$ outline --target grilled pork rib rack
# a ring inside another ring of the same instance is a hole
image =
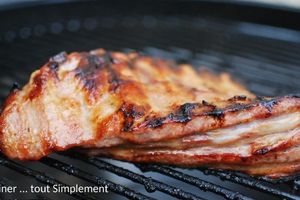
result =
[[[300,170],[300,97],[296,95],[268,98],[257,97],[235,82],[225,72],[217,76],[206,70],[197,71],[188,65],[178,65],[171,61],[145,56],[133,53],[108,52],[102,49],[89,52],[67,54],[62,53],[55,56],[39,70],[33,73],[28,84],[21,89],[14,88],[4,104],[0,119],[1,149],[4,154],[13,159],[36,160],[55,151],[61,151],[74,147],[90,155],[101,155],[134,162],[154,162],[185,166],[204,166],[215,168],[239,170],[251,174],[277,177],[289,175]]]

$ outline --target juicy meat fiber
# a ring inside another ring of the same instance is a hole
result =
[[[26,160],[36,160],[54,151],[62,151],[75,146],[92,155],[102,155],[135,162],[156,162],[187,166],[205,166],[245,171],[252,174],[261,174],[273,176],[281,176],[293,173],[300,169],[300,100],[299,96],[294,95],[272,98],[258,98],[243,87],[232,80],[228,74],[215,75],[205,70],[197,71],[189,65],[178,65],[171,61],[131,53],[107,52],[103,48],[89,52],[67,54],[62,53],[53,57],[40,69],[33,73],[28,84],[21,89],[14,88],[4,104],[0,119],[0,139],[2,152],[11,158]]]

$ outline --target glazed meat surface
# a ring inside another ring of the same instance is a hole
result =
[[[28,83],[22,89],[14,88],[4,104],[0,119],[1,151],[9,157],[24,160],[36,160],[55,151],[61,151],[76,147],[91,155],[102,155],[135,162],[155,162],[188,166],[205,166],[246,171],[252,174],[285,175],[298,171],[299,152],[300,106],[300,98],[296,94],[279,97],[257,97],[235,81],[226,73],[216,75],[206,70],[195,70],[191,65],[179,65],[171,61],[142,55],[135,53],[108,52],[102,49],[89,52],[75,53],[68,54],[62,53],[54,56],[43,66],[32,74]],[[265,169],[276,163],[285,167],[278,167],[269,173]],[[259,164],[259,168],[254,166]]]

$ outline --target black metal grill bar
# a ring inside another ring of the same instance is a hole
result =
[[[251,58],[251,55],[250,54],[246,54],[238,48],[233,49],[228,47],[226,47],[226,51],[223,52],[231,52],[231,55],[238,55],[242,57],[247,58],[249,59],[249,55]],[[182,38],[182,41],[191,43],[191,45],[195,43],[197,41],[187,38]],[[204,49],[199,49],[201,48],[197,49],[197,52],[204,54],[208,54],[211,55],[211,53]],[[286,73],[289,69],[290,68],[283,68],[281,67],[280,70],[281,71]],[[219,44],[217,48],[216,46],[214,49],[218,49],[220,46],[220,49],[223,45],[223,48],[225,44]],[[281,66],[285,63],[280,63],[276,62],[275,63],[277,66]],[[225,54],[222,55],[219,55],[219,58],[224,58],[224,55],[227,57],[229,57]],[[272,71],[271,72],[271,74],[274,69],[269,69],[265,71],[268,72]],[[273,61],[269,61],[268,59],[268,65],[270,62],[275,62]],[[252,65],[249,65],[253,67],[253,63],[249,63]],[[252,61],[257,59],[257,56],[254,60],[254,57]],[[264,57],[261,57],[260,61],[262,61],[261,59]],[[229,51],[227,51],[231,49],[233,50]],[[218,53],[220,54],[220,50]],[[264,70],[262,69],[260,68],[260,70]],[[228,40],[227,42],[229,42]]]
[[[269,53],[270,56],[270,51],[272,56],[274,56],[274,54],[278,55],[277,57],[290,63],[291,61],[291,54],[293,54],[293,52],[291,52],[290,45],[287,50],[287,51],[282,51],[282,48],[287,47],[285,46],[289,43],[285,42],[282,46],[278,52],[279,49],[272,46],[271,47],[272,43],[270,42],[266,45],[261,45],[260,43],[255,42],[251,43],[246,43],[250,45],[246,46],[241,47],[249,50],[250,49],[256,49],[254,50],[260,49],[262,54],[263,53]],[[237,30],[231,28],[239,25],[236,23],[229,29],[220,31],[220,30],[216,31],[215,27],[219,27],[220,29],[220,23],[217,23],[216,26],[211,25],[212,21],[210,23],[200,30],[209,33],[213,33],[217,35],[221,38],[224,38],[224,32],[228,34],[232,34],[232,32],[236,33],[234,38],[236,38],[236,35],[242,35],[244,34],[240,32]],[[214,40],[213,46],[214,44],[214,49],[225,48],[224,51],[228,53],[228,50],[233,50],[234,52],[233,56],[237,53],[242,53],[240,43],[235,43],[229,42],[227,38],[226,40]],[[195,46],[195,39],[199,38],[198,36],[196,37],[182,37],[180,41],[176,41],[176,45],[180,42],[186,45],[187,41],[191,46]],[[299,65],[299,54],[295,53],[293,58],[294,58],[295,63],[296,61]],[[192,20],[188,19],[190,20],[185,20],[183,24],[192,23],[189,25],[193,25],[193,24]],[[175,29],[178,31],[185,31],[185,29]],[[288,52],[288,56],[282,56],[282,54],[286,53]],[[197,51],[201,51],[204,49],[198,48],[197,47]],[[226,44],[230,44],[230,46],[226,46]],[[164,17],[160,19],[164,20]],[[201,38],[200,36],[200,40],[204,40]],[[296,51],[299,48],[295,48]],[[257,46],[252,46],[252,45],[256,45]]]
[[[294,180],[294,189],[297,190],[300,188],[300,180],[298,179],[296,180]]]
[[[112,38],[115,39],[110,42],[113,44],[117,42],[120,43],[126,39],[128,44],[128,40],[131,40],[135,42],[135,43],[139,41],[137,38],[134,38],[130,39],[130,35],[125,35],[121,34],[123,35],[117,35],[119,36]],[[113,35],[109,34],[111,35],[104,34],[106,33],[104,32],[99,31],[98,33],[97,31],[97,36],[101,35],[104,38],[100,38],[102,39],[106,41],[106,42],[111,40],[112,37],[116,35],[111,36]],[[282,80],[285,78],[281,76],[282,73],[273,73],[273,68],[270,72],[270,70],[265,71],[265,73],[271,73],[272,73],[272,77],[274,77],[278,76],[278,80]],[[251,66],[247,68],[250,70],[254,69],[253,68],[253,62],[251,65],[247,65],[249,66]],[[289,82],[283,81],[279,81],[283,84],[289,84]],[[161,41],[159,44],[161,48],[165,47],[167,44],[166,45],[162,45]],[[265,80],[265,75],[264,73],[264,76],[260,76],[261,78],[261,80]],[[234,55],[239,52],[237,49],[235,52],[234,50]],[[191,45],[195,43],[195,41],[190,41]],[[262,73],[255,73],[256,72],[255,70],[253,71],[256,75],[260,74]],[[198,51],[200,52],[204,50],[200,49],[196,51]],[[188,38],[182,38],[182,40],[186,40]],[[247,71],[247,73],[243,75],[245,75],[249,74]],[[286,70],[289,70],[285,68],[283,68]],[[221,55],[221,57],[223,56],[225,55]],[[279,65],[278,63],[275,64]],[[177,43],[179,42],[177,41],[176,41]],[[259,69],[260,71],[262,70],[260,69]],[[248,54],[247,57],[249,56]],[[89,33],[88,35],[90,35]],[[156,43],[155,45],[157,45]],[[242,70],[241,72],[243,72]],[[295,73],[297,73],[296,71]],[[91,36],[92,38],[92,35]],[[99,41],[99,38],[98,39]],[[191,43],[192,42],[194,43]]]
[[[204,55],[208,55],[211,57],[213,56],[217,58],[228,58],[232,61],[232,65],[237,63],[243,67],[247,67],[247,70],[252,70],[248,72],[251,72],[255,74],[258,72],[262,72],[266,75],[272,76],[277,76],[280,78],[277,80],[281,80],[283,83],[283,79],[290,75],[296,75],[300,74],[300,72],[297,72],[296,69],[290,68],[286,69],[278,66],[282,66],[282,64],[280,63],[276,63],[276,65],[270,63],[265,61],[256,59],[257,60],[250,59],[246,57],[236,55],[231,55],[223,53],[217,53],[213,51],[209,51],[200,53],[198,53],[199,56]],[[206,58],[200,57],[197,60],[201,61]],[[264,63],[264,67],[263,70],[260,66]],[[221,66],[218,67],[224,70],[225,69]],[[293,74],[294,71],[297,74]],[[280,75],[277,74],[279,71]],[[229,68],[224,68],[227,69]],[[234,69],[237,70],[239,69]]]
[[[5,158],[1,153],[0,155],[0,165],[1,165],[25,175],[32,177],[39,182],[47,185],[51,185],[52,186],[56,184],[60,184],[63,186],[70,186],[53,178],[45,175],[44,173],[34,170],[31,169],[21,165],[15,162]],[[72,193],[73,194],[69,194],[69,195],[81,200],[95,200],[95,198],[91,196],[87,196],[82,194]]]
[[[155,165],[154,164],[148,165],[139,165],[141,164],[137,165],[142,171],[153,171],[172,177],[176,179],[193,185],[199,188],[204,191],[210,191],[220,195],[226,198],[226,199],[235,200],[248,200],[252,199],[252,198],[245,196],[237,192],[234,192],[225,188],[211,183],[200,179],[181,172],[175,170],[165,166]]]
[[[266,50],[267,47],[273,43],[268,43],[268,45],[262,45],[261,44],[260,49],[262,49],[262,53],[265,53],[272,52],[272,55],[275,53],[271,51],[277,50],[277,48],[270,48]],[[212,26],[207,25],[204,27],[208,30],[205,31],[212,32],[216,32],[216,29],[210,30]],[[190,20],[184,20],[184,23],[178,23],[178,25],[183,24],[191,23],[192,26],[193,24],[194,23],[190,21],[193,21],[189,19]],[[280,56],[280,55],[285,52],[280,51],[277,55]],[[234,31],[240,35],[244,34],[242,33],[240,33],[236,30]],[[289,56],[288,60],[290,63],[290,54],[293,52],[289,52]],[[240,45],[236,47],[240,51],[235,51],[237,52],[241,51],[240,50]],[[258,43],[250,43],[250,45],[255,45],[258,45],[256,44]],[[219,23],[215,25],[218,27],[222,24]],[[286,59],[285,55],[284,57],[283,55],[283,59]],[[298,59],[295,58],[296,61],[299,62]],[[254,47],[250,46],[249,46],[250,48],[254,48]],[[193,39],[192,44],[195,42]],[[179,22],[182,20],[176,20]],[[181,38],[184,39],[189,39],[187,38]],[[221,39],[222,44],[223,46],[223,43]],[[255,46],[255,48],[256,49],[258,48]],[[128,37],[128,36],[129,35],[125,36]],[[126,38],[127,40],[129,39],[127,38]],[[259,43],[258,44],[259,46],[260,45]],[[285,47],[284,44],[283,47]],[[247,48],[249,48],[248,47],[244,47]],[[288,49],[289,51],[291,50],[289,49]],[[61,23],[64,24],[66,23]],[[165,20],[164,18],[163,20]],[[168,18],[167,20],[169,20]],[[223,32],[222,33],[223,35]],[[297,57],[297,54],[296,55]]]
[[[222,180],[227,180],[236,183],[246,186],[265,192],[269,193],[282,198],[288,199],[299,200],[299,196],[289,193],[270,187],[266,185],[261,181],[257,179],[253,180],[252,180],[249,178],[244,177],[237,174],[235,172],[222,170],[202,169],[200,170],[206,175],[213,175],[218,177]]]
[[[231,48],[238,52],[242,49],[254,49],[258,51],[260,55],[268,56],[272,56],[277,55],[277,58],[284,60],[291,63],[291,59],[299,64],[299,43],[295,47],[293,42],[282,42],[283,44],[280,49],[274,46],[271,39],[260,39],[261,42],[257,42],[257,37],[253,36],[245,35],[245,33],[235,28],[245,23],[234,22],[234,23],[226,21],[226,20],[222,21],[218,20],[218,22],[211,21],[202,28],[201,27],[201,31],[208,33],[212,33],[221,38],[223,38],[225,34],[230,35],[234,34],[235,41],[239,36],[247,36],[247,41],[252,40],[254,42],[247,42],[247,45],[239,43],[227,43],[231,45],[226,46],[226,50]],[[178,19],[178,25],[184,24],[188,27],[192,27],[193,23],[191,19],[187,19],[183,21]],[[224,46],[224,40],[215,40],[213,44],[219,44],[219,46]],[[239,38],[241,42],[246,40],[242,38]],[[185,31],[185,29],[180,29],[177,31]],[[182,40],[187,39],[191,39],[186,37],[187,38],[181,38]],[[193,39],[196,38],[196,39],[199,37],[192,37]],[[225,27],[221,25],[225,23]],[[194,40],[190,40],[191,42],[195,42]],[[284,30],[279,28],[278,30]],[[300,35],[299,31],[298,34]],[[196,20],[198,19],[193,19]],[[186,25],[189,24],[191,25]]]
[[[123,41],[123,39],[118,39],[121,40],[117,42]],[[126,35],[127,40],[128,38],[127,37],[129,36]],[[141,39],[140,37],[139,39]],[[116,42],[115,40],[114,42]],[[24,52],[26,52],[25,50]],[[236,51],[235,53],[237,53]],[[249,74],[248,72],[247,74]],[[194,42],[194,41],[193,40],[193,42]],[[47,45],[48,45],[48,44],[47,43]],[[21,47],[22,47],[22,46],[21,45]],[[295,71],[295,73],[296,73],[296,72]],[[280,72],[280,74],[281,74],[281,73]]]
[[[204,199],[193,194],[180,189],[161,182],[157,180],[135,173],[123,168],[117,166],[106,162],[102,160],[95,158],[92,157],[88,158],[81,156],[69,154],[68,152],[67,156],[83,161],[96,167],[99,169],[106,170],[118,175],[129,179],[135,182],[142,184],[148,192],[153,192],[157,190],[158,190],[165,193],[180,199],[193,200],[202,200]]]
[[[140,193],[138,193],[132,190],[120,185],[116,184],[112,182],[86,172],[73,166],[49,157],[45,157],[40,160],[42,163],[57,169],[63,171],[68,174],[82,179],[94,184],[101,186],[103,186],[107,185],[109,190],[110,190],[116,193],[124,196],[130,199],[139,200],[154,200],[154,198],[148,197]]]
[[[285,61],[291,62],[291,56],[290,52],[291,50],[289,46],[288,52],[289,52],[288,56],[283,56],[281,55],[287,52],[282,51],[282,47],[283,48],[289,43],[285,43],[280,49],[272,47],[270,41],[267,45],[256,42],[250,43],[248,41],[247,45],[242,45],[239,43],[229,42],[227,38],[227,40],[215,40],[213,44],[215,49],[224,48],[225,53],[229,51],[227,50],[233,50],[235,54],[236,53],[241,52],[241,48],[248,50],[251,49],[260,50],[259,55],[269,56],[270,55],[274,56],[274,54],[278,55],[277,59],[278,58],[283,59],[288,59]],[[224,38],[224,33],[226,34],[230,34],[230,35],[234,34],[234,35],[235,40],[237,36],[241,36],[244,34],[234,29],[229,29],[220,31],[221,30],[215,31],[217,30],[211,30],[211,27],[215,28],[213,27],[215,26],[207,25],[209,26],[205,26],[205,30],[201,30],[209,33],[213,33],[220,37],[220,38]],[[198,37],[190,37],[193,39],[187,38],[189,37],[185,37],[181,40],[192,44],[195,43],[195,38],[197,39]],[[299,59],[296,59],[300,56],[297,54],[295,54],[294,61],[299,63]],[[238,24],[234,24],[233,26],[238,26]],[[214,27],[218,27],[219,23]],[[184,30],[183,28],[182,31]],[[246,40],[241,40],[244,41]]]
[[[266,182],[273,183],[273,184],[282,183],[292,182],[299,179],[300,178],[299,176],[300,174],[294,174],[296,175],[285,176],[287,177],[282,177],[278,179],[273,179],[266,176],[258,177],[257,178],[257,179],[262,180]]]

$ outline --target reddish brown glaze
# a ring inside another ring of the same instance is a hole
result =
[[[132,53],[108,52],[102,49],[98,49],[90,52],[74,53],[69,54],[61,53],[53,57],[43,66],[32,74],[30,80],[22,89],[14,88],[4,104],[0,119],[0,140],[2,152],[11,158],[26,160],[36,160],[54,151],[61,151],[74,147],[97,149],[88,151],[99,154],[110,155],[117,158],[140,162],[156,162],[177,163],[181,165],[207,165],[211,163],[248,163],[249,155],[258,160],[275,152],[283,152],[298,145],[298,134],[291,132],[299,127],[300,98],[296,95],[291,95],[273,98],[257,98],[243,87],[232,80],[228,74],[224,73],[216,75],[206,70],[197,71],[191,65],[178,65],[171,61]],[[188,155],[185,154],[193,148],[209,148],[221,150],[225,148],[224,152],[204,155],[200,153]],[[244,147],[249,146],[246,156],[226,151],[234,147]],[[283,134],[287,135],[286,139],[279,136]],[[269,143],[263,143],[264,136]],[[182,155],[174,152],[183,151]],[[277,126],[269,125],[276,122]],[[273,133],[277,137],[270,137]]]

